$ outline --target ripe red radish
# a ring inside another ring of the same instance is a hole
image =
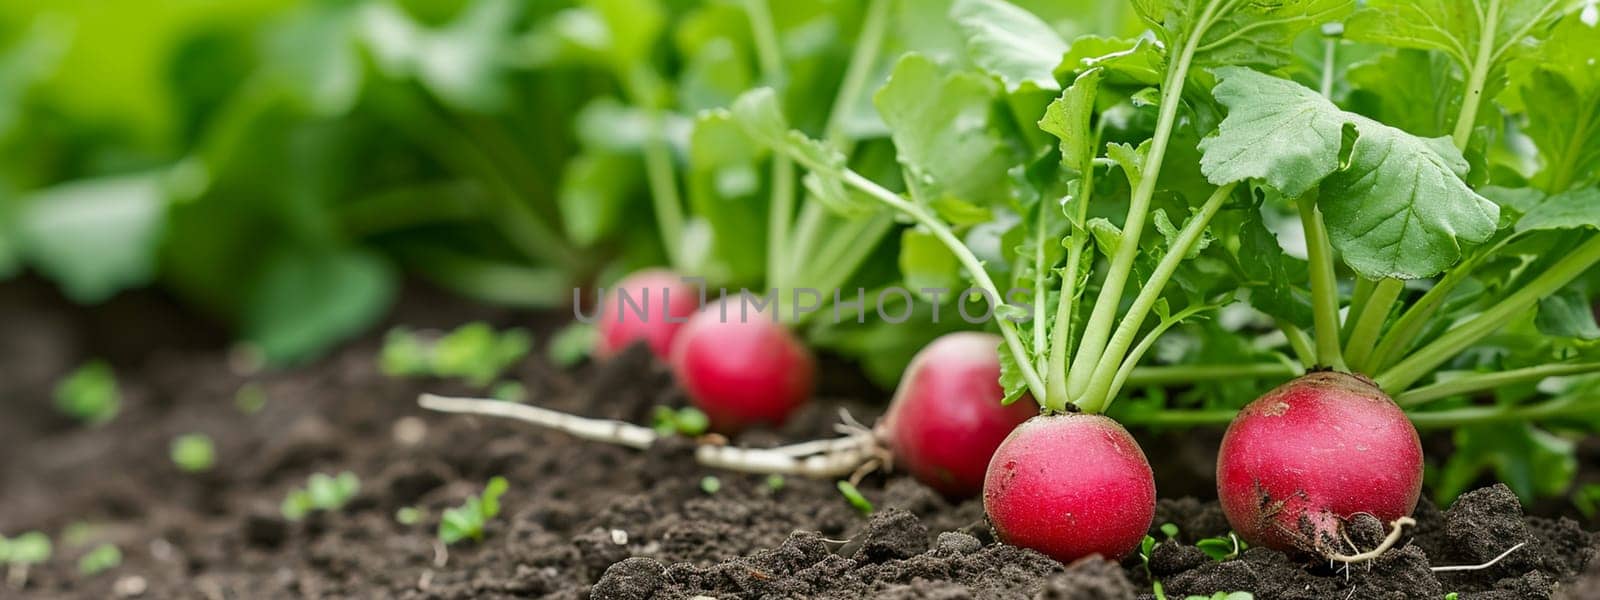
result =
[[[814,385],[815,360],[808,349],[783,325],[773,320],[769,314],[745,309],[737,299],[726,299],[708,305],[692,316],[678,333],[670,355],[670,362],[678,382],[687,392],[693,404],[709,417],[712,429],[728,434],[755,424],[780,425],[809,398]]]
[[[1113,559],[1123,558],[1139,544],[1153,520],[1156,500],[1153,473],[1142,450],[1123,427],[1103,415],[1068,414],[1035,417],[1016,428],[999,446],[989,464],[984,487],[984,507],[1002,542],[1037,550],[1065,563],[1096,554]]]
[[[1344,373],[1319,372],[1308,374],[1272,390],[1243,409],[1228,428],[1220,450],[1217,470],[1219,495],[1225,514],[1235,530],[1251,543],[1283,550],[1325,555],[1339,553],[1343,544],[1340,530],[1345,519],[1364,512],[1388,523],[1412,513],[1418,501],[1423,478],[1423,456],[1418,434],[1399,407],[1369,379]]]
[[[912,359],[886,415],[877,427],[895,453],[896,463],[923,483],[950,497],[970,497],[980,492],[989,459],[1005,437],[1021,423],[1038,414],[1037,405],[1025,398],[1008,406],[1001,404],[1005,392],[999,383],[1001,337],[988,333],[958,332],[939,337],[924,348]]]
[[[700,289],[686,282],[679,274],[663,269],[646,269],[631,274],[619,281],[602,299],[597,326],[599,334],[596,339],[595,356],[602,358],[612,356],[639,340],[645,342],[655,355],[663,359],[668,357],[674,337],[700,305]]]

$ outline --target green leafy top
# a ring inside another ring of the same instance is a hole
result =
[[[1422,139],[1359,115],[1343,111],[1317,93],[1298,84],[1243,68],[1219,68],[1215,98],[1230,110],[1215,136],[1202,141],[1202,170],[1216,185],[1247,180],[1261,180],[1289,197],[1301,197],[1321,185],[1317,201],[1327,218],[1331,241],[1355,271],[1368,279],[1415,279],[1435,275],[1462,259],[1464,249],[1487,241],[1497,230],[1499,206],[1477,194],[1462,179],[1469,165],[1447,138]]]

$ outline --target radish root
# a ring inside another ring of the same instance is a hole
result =
[[[746,448],[703,443],[695,451],[696,461],[703,466],[745,473],[789,475],[823,479],[830,479],[850,475],[863,465],[879,460],[886,453],[870,430],[856,425],[843,437],[764,449]],[[418,399],[422,407],[434,411],[512,419],[563,432],[585,440],[614,444],[642,450],[650,447],[660,436],[653,429],[618,420],[586,418],[530,405],[487,399],[450,397],[425,394]]]
[[[1391,522],[1391,530],[1384,540],[1378,546],[1371,550],[1353,555],[1345,555],[1333,552],[1328,552],[1323,555],[1332,561],[1348,564],[1355,564],[1373,560],[1381,556],[1399,542],[1403,535],[1405,527],[1416,525],[1416,521],[1410,517],[1402,517]]]
[[[1513,546],[1494,558],[1484,563],[1476,565],[1466,565],[1452,566],[1432,567],[1431,570],[1437,572],[1472,571],[1486,569],[1492,567],[1503,559],[1517,550],[1525,546],[1527,542],[1523,542]]]

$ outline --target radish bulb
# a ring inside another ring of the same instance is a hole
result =
[[[1015,429],[999,446],[989,464],[983,492],[984,507],[1002,542],[1034,549],[1065,563],[1096,554],[1118,560],[1136,549],[1154,519],[1156,498],[1153,471],[1138,444],[1122,426],[1103,415],[1068,414],[1034,417]]]
[[[909,365],[890,407],[877,429],[894,451],[897,466],[905,469],[919,481],[949,497],[971,497],[981,491],[987,465],[996,448],[1015,427],[1038,413],[1035,404],[1027,399],[1003,406],[1004,391],[999,383],[1000,373],[999,351],[1002,340],[998,335],[973,332],[956,332],[938,338],[919,351]]]
[[[1220,503],[1232,527],[1250,543],[1287,551],[1300,551],[1322,556],[1337,555],[1344,546],[1341,530],[1346,519],[1365,512],[1387,523],[1411,515],[1417,504],[1423,480],[1423,456],[1418,434],[1401,409],[1368,378],[1337,372],[1310,373],[1272,390],[1243,409],[1228,428],[1219,453],[1217,472]]]
[[[675,335],[700,305],[700,289],[684,281],[681,275],[665,269],[647,269],[632,273],[618,282],[602,299],[597,326],[599,334],[596,339],[594,353],[599,359],[615,355],[634,343],[643,341],[658,358],[667,359]]]
[[[734,301],[723,300],[708,305],[693,315],[676,336],[670,356],[670,363],[679,385],[683,387],[694,405],[708,416],[713,430],[729,434],[756,424],[779,426],[809,398],[814,386],[815,360],[809,350],[784,326],[765,313],[746,311]]]

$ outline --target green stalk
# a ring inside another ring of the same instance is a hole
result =
[[[1050,342],[1047,331],[1047,323],[1045,316],[1048,293],[1047,287],[1050,265],[1045,263],[1046,226],[1045,211],[1050,209],[1050,203],[1041,198],[1038,203],[1036,221],[1038,229],[1035,233],[1033,265],[1034,275],[1032,317],[1033,333],[1032,337],[1035,366],[1047,382],[1046,393],[1050,393],[1048,381],[1052,378],[1048,368],[1048,358],[1047,349]],[[1048,397],[1044,401],[1048,405]]]
[[[1345,358],[1350,368],[1359,372],[1365,371],[1370,365],[1367,361],[1373,352],[1382,328],[1404,288],[1404,282],[1398,279],[1386,278],[1377,284],[1355,321],[1345,347]]]
[[[1495,54],[1494,43],[1500,10],[1501,0],[1489,0],[1489,8],[1483,16],[1483,30],[1479,40],[1479,46],[1477,56],[1472,66],[1463,103],[1452,138],[1454,145],[1459,149],[1464,149],[1469,142],[1481,104],[1483,93]]]
[[[643,149],[647,181],[660,237],[671,266],[681,271],[687,267],[683,262],[682,250],[683,210],[670,148],[665,138],[664,125],[665,113],[658,98],[660,84],[659,77],[648,65],[640,64],[631,69],[623,79],[623,88],[631,103],[646,108],[650,130]]]
[[[1207,226],[1238,184],[1228,184],[1215,190],[1198,212],[1186,224],[1143,286],[1107,344],[1100,360],[1095,364],[1092,376],[1084,394],[1075,399],[1084,412],[1101,413],[1111,402],[1110,394],[1118,372],[1121,368],[1144,320],[1159,300],[1169,279],[1202,236]],[[1120,243],[1127,244],[1129,240],[1125,239]]]
[[[1201,37],[1214,14],[1215,4],[1210,4],[1200,19],[1200,23],[1169,70],[1163,85],[1158,120],[1147,157],[1143,176],[1131,198],[1122,234],[1123,238],[1111,262],[1068,375],[1068,395],[1078,399],[1088,387],[1110,337],[1123,292],[1139,250],[1139,243],[1176,121],[1176,117],[1188,71]]]
[[[1318,365],[1331,367],[1343,371],[1348,370],[1340,348],[1339,297],[1332,249],[1321,214],[1312,195],[1308,195],[1298,200],[1299,210],[1306,238],[1314,322],[1314,336],[1316,344]]]
[[[822,263],[826,268],[819,271],[825,275],[818,278],[821,284],[814,288],[823,291],[837,290],[845,285],[881,242],[883,238],[895,225],[892,213],[882,213],[863,219],[864,224],[854,230],[853,237],[846,239],[838,239],[835,245],[848,249],[826,263]],[[815,313],[808,313],[801,318],[802,323]]]
[[[428,280],[468,297],[499,305],[526,308],[552,308],[570,301],[568,279],[558,268],[531,267],[481,259],[447,250],[415,247],[399,251],[401,259]]]
[[[824,130],[826,140],[847,154],[847,139],[844,135],[843,124],[849,113],[853,101],[859,97],[865,87],[874,62],[879,54],[887,25],[891,0],[871,0],[866,8],[861,31],[848,63]]]
[[[1072,357],[1073,323],[1080,300],[1078,287],[1082,260],[1091,234],[1081,228],[1088,218],[1088,210],[1093,194],[1097,167],[1102,166],[1097,152],[1080,169],[1079,193],[1075,206],[1075,217],[1070,225],[1067,257],[1060,290],[1058,304],[1051,331],[1051,344],[1044,373],[1048,396],[1044,404],[1052,411],[1064,411],[1071,400],[1067,390],[1068,366]],[[1106,122],[1102,120],[1094,126],[1094,147],[1098,149]]]
[[[1301,365],[1315,365],[1315,353],[1311,339],[1303,329],[1289,322],[1278,319],[1275,324],[1284,334],[1292,352]]]
[[[1368,362],[1367,369],[1374,371],[1380,371],[1390,366],[1390,360],[1398,352],[1409,350],[1416,337],[1420,335],[1429,320],[1443,304],[1452,290],[1470,275],[1473,265],[1464,263],[1449,272],[1417,301],[1405,310],[1395,324],[1382,338]]]
[[[1533,307],[1538,301],[1571,282],[1600,260],[1600,236],[1594,236],[1574,250],[1528,284],[1469,321],[1448,331],[1401,362],[1374,378],[1381,388],[1393,394],[1404,390],[1461,351],[1501,327],[1518,314]]]
[[[1149,366],[1133,367],[1126,379],[1126,385],[1137,387],[1159,386],[1207,381],[1249,379],[1290,379],[1304,373],[1297,365],[1280,362],[1274,363],[1197,365]]]
[[[1355,280],[1352,291],[1350,302],[1347,307],[1346,318],[1342,324],[1341,339],[1348,340],[1353,331],[1357,319],[1365,309],[1366,303],[1377,285],[1374,281],[1358,276]]]
[[[1103,396],[1107,399],[1104,407],[1109,407],[1111,403],[1120,393],[1138,363],[1159,338],[1171,327],[1190,317],[1213,307],[1190,307],[1169,319],[1163,320],[1154,327],[1129,351],[1116,372],[1108,391]]]
[[[794,284],[795,274],[789,269],[784,268],[784,254],[794,251],[790,244],[791,227],[794,216],[795,188],[795,171],[793,162],[783,155],[774,155],[772,164],[771,195],[768,218],[766,270],[768,284],[785,290]],[[767,84],[779,90],[783,84],[784,74],[781,52],[775,25],[766,0],[745,0],[744,5],[750,24],[760,69]]]
[[[982,262],[965,246],[943,222],[917,204],[912,203],[852,170],[844,169],[841,173],[842,182],[866,193],[895,211],[908,216],[927,229],[949,249],[973,278],[977,285],[998,302],[1004,298],[983,266]],[[1003,338],[1026,382],[1029,391],[1035,399],[1045,397],[1045,387],[1039,375],[1027,357],[1027,352],[1015,330],[1015,323],[1005,317],[996,320]]]
[[[1512,370],[1468,375],[1411,390],[1399,395],[1394,400],[1403,407],[1412,408],[1439,399],[1489,390],[1505,386],[1538,381],[1551,377],[1578,375],[1600,371],[1600,362],[1578,362],[1543,365]]]

